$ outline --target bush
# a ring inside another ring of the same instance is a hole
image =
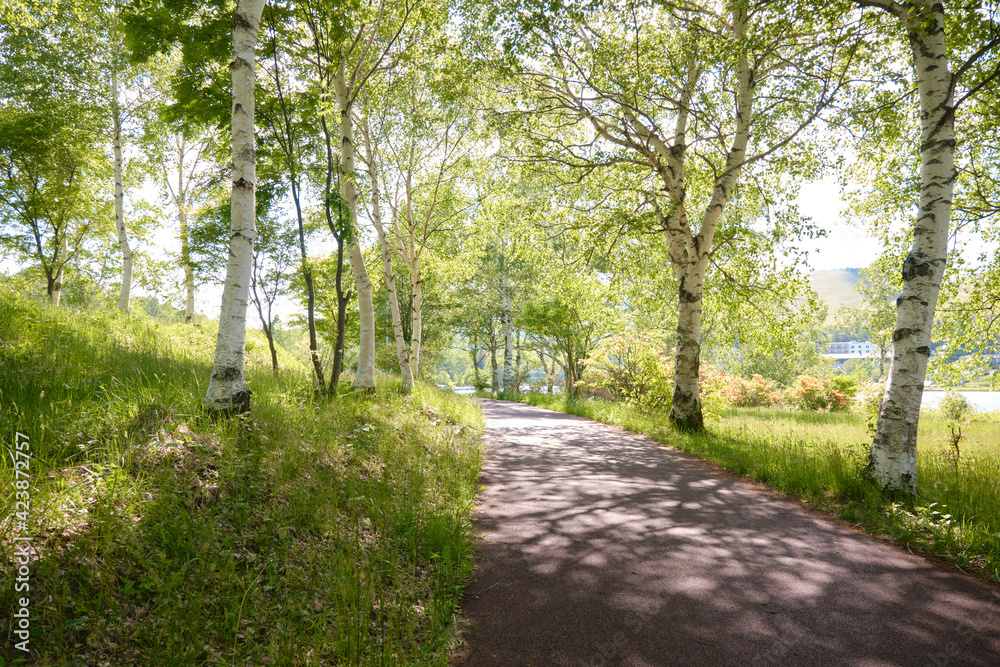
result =
[[[651,333],[619,334],[604,340],[591,357],[591,363],[580,386],[586,391],[599,396],[603,390],[614,398],[636,406],[644,410],[668,411],[671,407],[673,374],[673,361],[667,357],[657,336]]]
[[[754,374],[750,380],[737,376],[728,376],[726,384],[721,388],[722,397],[730,404],[737,407],[772,407],[781,400],[781,394],[778,390],[775,382],[765,378],[758,374]]]
[[[954,425],[961,424],[971,413],[973,409],[967,398],[956,392],[948,392],[942,398],[939,408],[942,415],[950,424]]]
[[[857,391],[857,383],[851,378],[841,376],[835,380],[830,378],[818,378],[806,375],[800,375],[796,380],[793,386],[788,390],[786,398],[791,404],[799,409],[807,411],[828,411],[835,412],[848,410],[853,396]]]

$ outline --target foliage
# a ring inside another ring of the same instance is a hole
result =
[[[765,378],[758,374],[754,374],[749,380],[736,376],[727,376],[722,389],[722,395],[729,404],[735,407],[772,407],[782,400],[782,395],[774,381]]]
[[[787,399],[791,404],[799,409],[809,411],[829,411],[834,412],[845,411],[850,408],[852,398],[857,391],[857,383],[853,378],[845,376],[824,377],[818,378],[807,375],[800,375],[789,389],[786,395]]]
[[[616,334],[604,340],[592,354],[590,367],[581,384],[589,391],[600,390],[606,391],[614,398],[648,411],[670,412],[673,387],[673,361],[668,357],[658,336],[651,332],[641,332],[634,334]]]
[[[859,412],[865,416],[870,433],[874,433],[880,407],[885,391],[885,385],[877,383],[867,383],[863,385],[859,385],[858,391],[856,395],[855,406]]]
[[[961,443],[965,438],[961,428],[967,424],[970,416],[973,412],[973,408],[966,397],[956,392],[948,392],[942,398],[939,408],[942,417],[947,421],[951,434],[948,442],[955,465],[959,466],[961,454]]]

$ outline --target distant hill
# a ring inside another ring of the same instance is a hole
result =
[[[810,277],[810,283],[812,287],[818,294],[820,298],[828,307],[829,316],[833,316],[841,306],[855,307],[861,304],[861,296],[854,290],[860,279],[858,268],[847,268],[839,270],[829,270],[813,272]]]

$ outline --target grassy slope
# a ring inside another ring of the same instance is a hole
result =
[[[839,270],[816,271],[810,275],[810,284],[818,294],[821,300],[827,304],[829,314],[831,318],[841,306],[855,307],[861,304],[862,298],[855,288],[859,280],[858,269],[845,269]]]
[[[324,403],[313,400],[307,377],[290,360],[279,379],[270,373],[266,343],[259,337],[248,342],[250,380],[255,408],[252,416],[214,421],[200,414],[214,340],[213,327],[161,326],[111,311],[84,313],[43,307],[0,291],[0,442],[7,450],[17,430],[28,436],[32,455],[30,533],[39,557],[31,566],[31,649],[39,664],[186,665],[447,664],[459,590],[471,571],[474,540],[470,516],[481,455],[481,415],[471,403],[424,386],[411,398],[383,385],[375,398],[340,397]],[[0,562],[11,572],[15,505],[12,462],[5,452],[0,468]],[[20,659],[11,633],[15,594],[6,584],[0,592],[0,664]]]
[[[870,531],[885,534],[913,550],[919,550],[985,577],[1000,581],[1000,439],[1000,423],[982,416],[965,431],[967,437],[957,463],[947,444],[948,426],[934,414],[921,416],[918,461],[919,497],[915,500],[886,498],[875,490],[861,475],[870,441],[865,416],[855,413],[809,413],[777,409],[732,409],[702,435],[686,435],[673,430],[664,414],[646,414],[624,404],[597,400],[567,401],[564,397],[526,395],[526,402],[616,425],[646,435],[801,498]]]

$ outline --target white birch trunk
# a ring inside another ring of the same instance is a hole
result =
[[[411,294],[412,298],[411,313],[411,335],[410,366],[414,377],[419,377],[419,365],[421,352],[422,336],[422,278],[417,260],[415,258],[409,267],[411,282]]]
[[[341,119],[341,158],[346,174],[341,180],[341,195],[346,202],[351,220],[352,238],[346,249],[355,282],[359,311],[360,339],[358,368],[353,385],[357,390],[374,391],[375,349],[375,330],[372,288],[358,240],[358,231],[356,223],[357,197],[353,179],[355,171],[355,151],[353,136],[352,102],[345,75],[345,59],[342,54],[334,82]]]
[[[951,73],[946,49],[943,6],[933,0],[914,0],[911,11],[893,2],[893,7],[905,24],[910,35],[921,108],[921,181],[919,205],[911,250],[902,267],[903,289],[897,301],[898,312],[886,391],[881,406],[868,464],[869,472],[879,486],[915,493],[918,418],[929,355],[934,312],[946,263],[953,185],[956,176],[955,159],[954,105]]]
[[[509,277],[505,269],[501,276],[501,295],[502,323],[504,343],[503,386],[503,390],[510,391],[513,380],[513,344],[511,316],[511,297],[509,291]]]
[[[677,203],[677,211],[670,218],[667,229],[670,259],[678,282],[678,317],[673,396],[670,415],[671,423],[685,430],[702,430],[704,423],[700,393],[700,345],[703,308],[704,280],[713,247],[715,232],[738,181],[749,140],[749,127],[753,103],[753,85],[752,72],[742,43],[747,26],[746,10],[738,9],[733,14],[733,37],[742,53],[738,63],[735,135],[726,160],[726,167],[716,182],[711,199],[704,213],[698,234],[694,235],[689,226],[684,201],[684,151],[686,114],[679,114],[675,145],[680,148],[672,154],[658,147],[671,167],[663,172],[667,188]],[[689,78],[693,81],[698,75],[692,66]]]
[[[382,224],[376,159],[372,149],[367,117],[363,120],[362,131],[365,142],[367,167],[372,186],[372,222],[376,229],[379,241],[383,272],[390,309],[398,364],[400,368],[404,392],[411,393],[414,385],[414,375],[411,368],[402,326],[401,316],[398,299],[398,293],[392,263],[391,249]]]
[[[194,271],[190,256],[190,248],[189,233],[186,214],[186,209],[182,207],[179,212],[179,217],[181,241],[181,259],[183,267],[186,299],[185,300],[185,317],[184,321],[187,325],[193,323],[195,291],[194,276]]]
[[[68,233],[64,233],[62,237],[59,258],[59,263],[53,286],[51,301],[53,305],[58,307],[60,304],[65,272],[65,265],[68,260]]]
[[[118,83],[117,66],[113,63],[111,75],[111,97],[113,124],[114,185],[115,191],[114,198],[115,222],[118,240],[123,260],[123,268],[119,302],[119,309],[124,313],[129,313],[130,296],[133,268],[133,252],[130,246],[124,219],[122,166],[123,162],[121,138],[121,115],[118,97]]]
[[[187,210],[188,196],[191,186],[191,178],[186,178],[185,163],[185,157],[187,153],[187,144],[182,135],[175,135],[174,139],[177,156],[177,187],[175,191],[165,170],[164,179],[178,213],[179,235],[181,247],[180,264],[184,273],[184,282],[186,298],[185,303],[185,324],[193,323],[195,290],[194,279],[194,267],[191,260],[189,228],[187,218]]]
[[[179,231],[181,244],[181,263],[183,268],[186,298],[185,305],[185,323],[189,324],[193,322],[195,289],[194,284],[194,273],[190,250],[190,238],[187,217],[187,210],[188,192],[190,181],[185,182],[185,172],[184,161],[186,150],[186,143],[183,138],[177,137],[178,157],[178,176],[177,191],[175,195],[175,204],[178,210]]]
[[[254,95],[255,71],[255,54],[259,24],[265,0],[238,0],[234,20],[232,60],[230,64],[232,75],[232,125],[233,167],[231,204],[232,216],[232,230],[229,259],[222,300],[216,349],[211,377],[204,401],[207,408],[214,411],[243,412],[250,408],[250,392],[246,386],[244,352],[249,288],[252,276],[253,249],[256,238],[255,209],[255,187],[256,181],[254,127],[255,100]]]

